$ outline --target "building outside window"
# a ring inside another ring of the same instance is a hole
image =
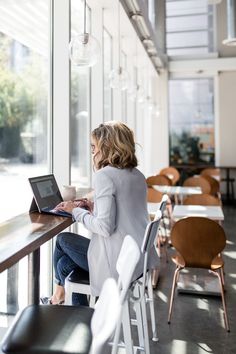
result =
[[[215,145],[214,122],[214,100],[213,89],[214,81],[210,78],[204,78],[202,79],[175,79],[169,81],[169,115],[170,119],[169,123],[170,131],[170,161],[172,165],[181,164],[205,164],[214,165],[215,159]]]
[[[71,90],[70,106],[71,122],[70,134],[71,150],[71,184],[87,187],[90,183],[90,128],[91,116],[90,107],[91,99],[90,90],[91,70],[87,67],[79,67],[71,64],[71,84],[70,82]],[[83,17],[84,1],[80,0],[71,0],[71,37],[83,32]],[[91,29],[91,11],[87,6],[87,28]]]

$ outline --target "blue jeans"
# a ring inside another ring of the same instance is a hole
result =
[[[89,239],[83,237],[73,233],[69,232],[65,232],[58,235],[57,238],[54,253],[54,260],[55,280],[56,284],[64,286],[66,278],[72,270],[76,269],[78,266],[84,270],[89,271],[88,264],[87,253],[89,245]],[[88,306],[87,296],[83,294],[79,294],[73,293],[72,300],[73,305],[83,305]]]

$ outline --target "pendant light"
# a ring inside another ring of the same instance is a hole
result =
[[[86,0],[84,0],[84,28],[83,33],[78,34],[71,39],[69,46],[69,53],[70,59],[73,64],[77,66],[90,67],[96,64],[100,55],[101,51],[100,46],[98,40],[86,31],[87,20],[86,22],[86,12],[87,8],[86,4]]]
[[[135,59],[136,63],[134,69],[134,85],[130,88],[129,93],[129,97],[132,101],[136,101],[139,103],[143,103],[145,99],[145,94],[144,89],[140,86],[138,78],[138,56],[137,43],[137,39],[136,37],[135,48]]]
[[[120,1],[118,0],[118,68],[112,70],[109,75],[109,79],[110,87],[114,89],[126,90],[128,88],[129,84],[129,75],[127,71],[121,65],[121,50],[120,46],[121,42],[120,27]]]

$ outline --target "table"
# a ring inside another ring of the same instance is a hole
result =
[[[184,217],[197,216],[205,217],[209,218],[213,220],[222,221],[224,220],[224,215],[221,206],[211,206],[191,205],[175,205],[173,211],[172,218],[176,221]]]
[[[189,269],[188,273],[184,273],[180,274],[178,282],[178,292],[207,295],[212,295],[221,296],[218,279],[211,274],[206,275],[205,271],[193,269],[195,270]],[[207,217],[213,220],[220,221],[224,221],[224,215],[221,206],[211,206],[189,205],[175,205],[172,216],[175,221],[176,221],[184,217],[196,216]]]
[[[191,187],[177,186],[159,185],[153,185],[152,187],[157,190],[161,192],[161,193],[165,193],[169,195],[174,195],[175,197],[175,203],[178,204],[178,196],[180,199],[181,204],[182,202],[184,197],[188,195],[202,194],[202,192],[201,187]]]
[[[29,271],[28,275],[29,279],[29,288],[28,292],[29,298],[29,304],[39,304],[39,285],[40,263],[40,246],[71,225],[73,222],[72,218],[51,215],[35,212],[33,213],[26,213],[15,217],[5,222],[0,224],[0,272],[10,268],[20,260],[26,256],[28,256]]]

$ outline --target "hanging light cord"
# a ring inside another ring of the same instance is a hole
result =
[[[86,0],[84,0],[84,35],[86,32],[86,10],[87,6],[86,5]]]
[[[121,48],[120,42],[121,40],[120,29],[120,1],[118,1],[118,69],[121,74]]]

